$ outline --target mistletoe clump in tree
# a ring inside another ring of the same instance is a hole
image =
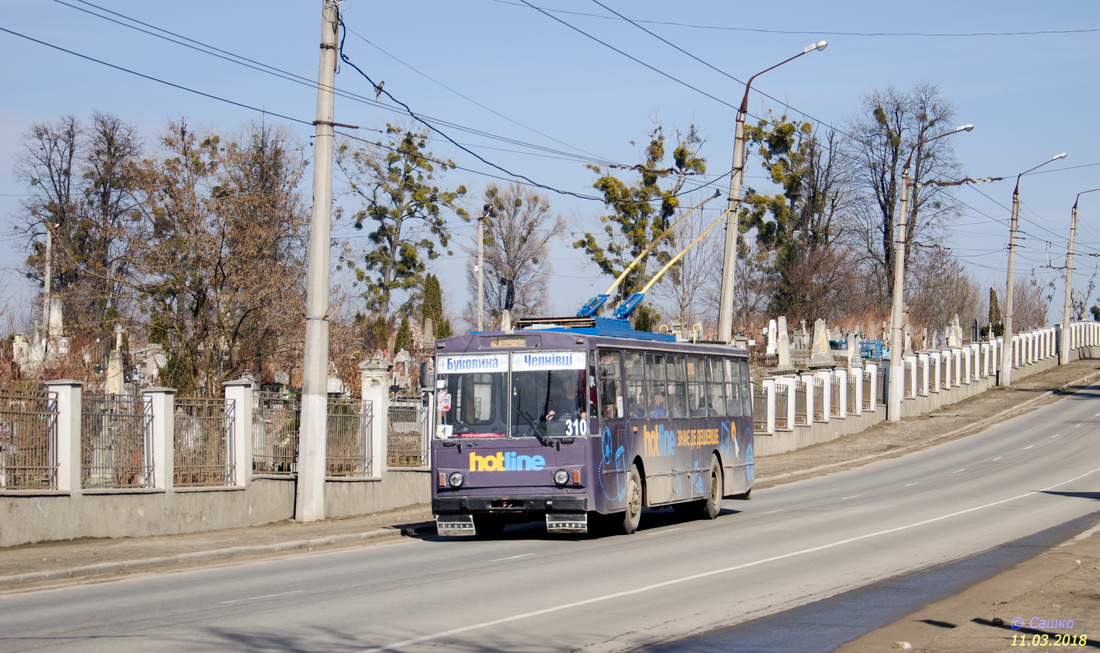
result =
[[[672,165],[665,168],[666,140],[662,126],[656,124],[648,135],[650,141],[644,150],[643,163],[628,168],[640,174],[640,179],[632,185],[597,166],[587,166],[600,176],[593,186],[602,193],[605,205],[613,211],[599,218],[604,231],[600,240],[594,233],[585,233],[583,238],[574,243],[575,248],[584,250],[606,275],[617,278],[633,260],[641,254],[655,238],[668,229],[672,218],[680,204],[679,196],[688,177],[705,173],[705,160],[697,154],[703,142],[693,124],[685,135],[678,134],[677,143],[672,152]],[[652,258],[660,266],[668,262],[676,252],[668,250],[676,242],[670,236],[640,261],[627,275],[618,288],[618,299],[623,299],[643,288],[653,275],[648,266]],[[635,329],[649,330],[660,316],[643,303],[635,312]]]

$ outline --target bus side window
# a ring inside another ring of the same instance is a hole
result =
[[[752,399],[751,382],[749,374],[749,367],[747,361],[739,361],[735,363],[741,370],[741,385],[742,415],[752,415]]]
[[[706,404],[706,392],[704,366],[705,358],[694,356],[686,356],[687,384],[688,413],[690,417],[706,417],[707,413]]]
[[[647,404],[645,395],[643,365],[643,357],[641,353],[628,351],[625,355],[624,364],[625,389],[628,400],[628,415],[634,419],[646,416]]]
[[[663,354],[647,353],[645,357],[646,363],[646,393],[645,398],[648,402],[645,415],[651,418],[664,418],[668,416],[667,409],[667,384],[665,370],[665,358]]]
[[[725,381],[720,358],[708,358],[706,367],[707,387],[707,397],[709,412],[709,416],[725,416],[724,385]]]
[[[729,358],[722,360],[726,379],[725,385],[726,415],[732,417],[737,417],[745,414],[741,412],[740,389],[740,368],[736,361]]]
[[[684,359],[683,355],[668,355],[666,359],[666,368],[668,383],[668,397],[667,408],[668,416],[674,418],[682,418],[687,416],[686,408],[688,404],[686,398],[686,381]]]
[[[600,415],[604,419],[616,419],[624,417],[625,409],[622,391],[621,362],[620,352],[614,351],[600,350],[598,354],[599,360],[597,371],[599,394]]]

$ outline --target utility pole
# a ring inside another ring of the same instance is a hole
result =
[[[1080,196],[1087,193],[1100,191],[1100,188],[1084,191],[1078,194],[1071,211],[1071,226],[1067,252],[1064,313],[1061,334],[1059,341],[1059,365],[1066,365],[1069,361],[1071,297],[1074,243],[1077,224],[1077,212]]]
[[[902,361],[904,344],[904,339],[902,318],[903,308],[904,263],[907,242],[909,181],[909,160],[903,168],[899,208],[896,220],[894,262],[894,279],[892,300],[890,355],[889,390],[887,416],[888,421],[901,421],[900,408],[902,402],[904,378]]]
[[[338,8],[337,0],[324,0],[321,36],[316,119],[313,195],[310,231],[302,405],[300,426],[295,520],[303,522],[324,520],[324,487],[327,464],[327,393],[329,328],[328,319],[330,280],[329,276],[330,256],[334,102]]]
[[[52,229],[48,219],[45,223],[47,233],[46,238],[45,261],[44,290],[43,322],[44,336],[48,342],[48,337],[50,318],[51,294],[52,272]]]
[[[484,301],[484,255],[483,222],[490,213],[490,207],[487,203],[483,209],[482,213],[478,219],[478,231],[477,235],[478,243],[478,261],[477,265],[478,277],[477,295],[478,299],[477,328],[478,331],[483,331]]]
[[[722,282],[721,286],[718,334],[718,340],[724,343],[730,342],[733,337],[733,310],[735,279],[735,270],[739,229],[739,219],[736,210],[741,200],[740,193],[744,173],[745,157],[744,125],[747,113],[748,98],[752,83],[756,77],[812,51],[824,50],[827,46],[827,42],[823,40],[805,47],[803,51],[750,77],[746,85],[744,95],[736,116],[735,141],[726,227]]]
[[[1056,160],[1065,158],[1068,154],[1062,153],[1041,164],[1019,174],[1013,193],[1009,245],[1004,318],[1002,367],[1000,372],[998,385],[1005,387],[1011,386],[1011,375],[1013,364],[1013,348],[1012,344],[1013,332],[1014,261],[1015,237],[1018,226],[1019,200],[1019,186],[1022,176]]]

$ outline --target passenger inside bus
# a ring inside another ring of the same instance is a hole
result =
[[[665,401],[664,393],[659,390],[653,393],[651,404],[650,404],[648,416],[653,417],[662,418],[667,416],[664,405]]]

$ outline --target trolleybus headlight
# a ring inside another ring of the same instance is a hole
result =
[[[560,469],[555,472],[554,477],[554,481],[557,485],[562,486],[568,483],[569,475],[566,470]]]
[[[449,485],[453,488],[458,488],[462,487],[464,483],[464,479],[463,475],[459,472],[453,472],[449,477]]]

